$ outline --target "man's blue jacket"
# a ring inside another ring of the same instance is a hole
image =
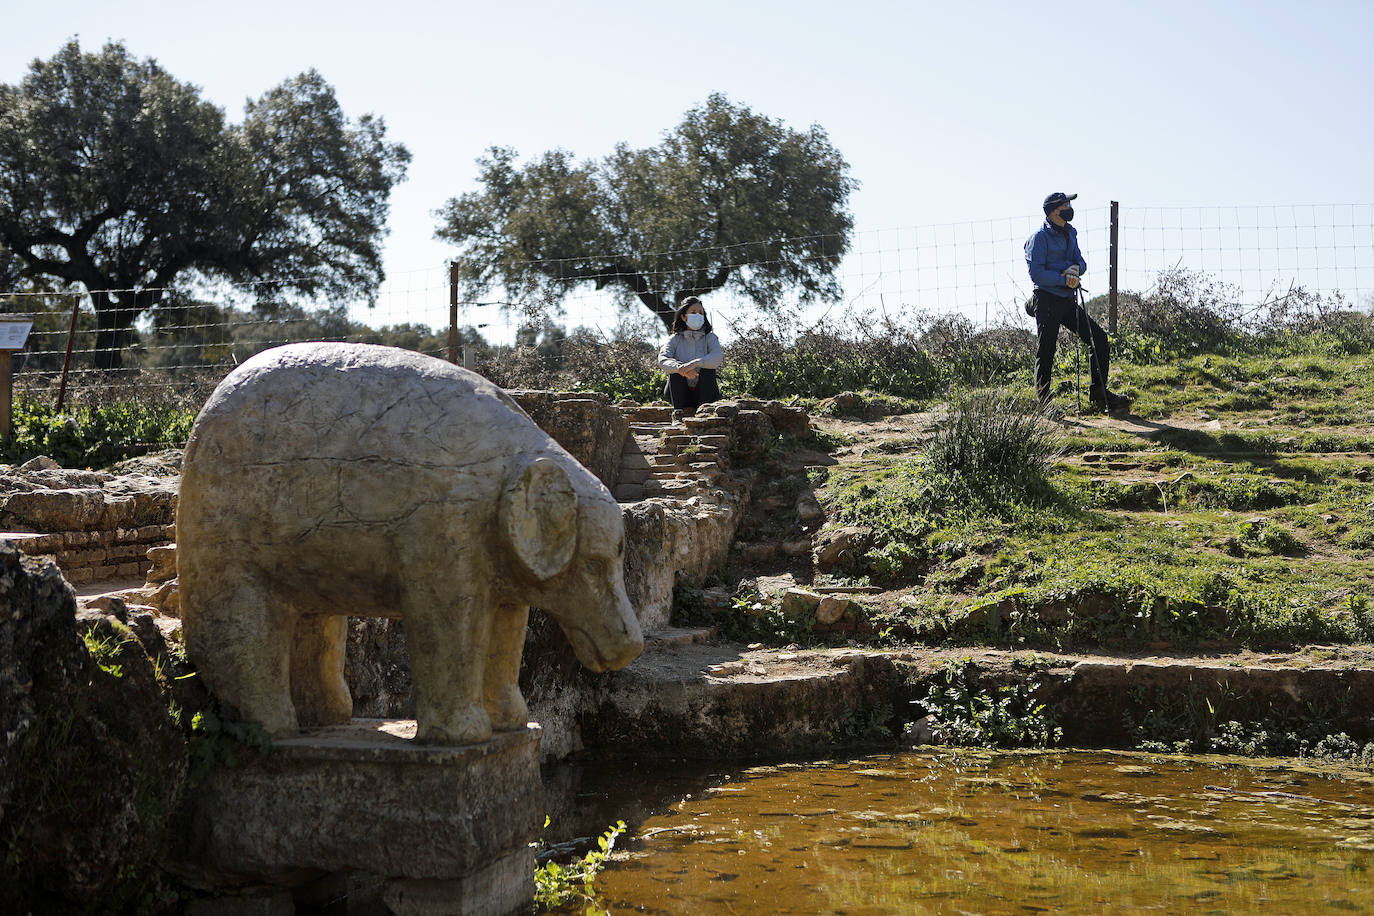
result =
[[[1071,224],[1066,224],[1061,230],[1046,219],[1044,224],[1025,244],[1025,253],[1030,276],[1034,287],[1060,297],[1072,297],[1076,294],[1066,285],[1063,271],[1072,265],[1078,265],[1081,274],[1086,272],[1087,266],[1077,243],[1076,231]]]

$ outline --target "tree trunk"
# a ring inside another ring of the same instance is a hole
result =
[[[672,325],[676,310],[676,303],[671,303],[661,295],[649,289],[647,282],[636,276],[637,283],[631,284],[641,302],[663,322],[668,331],[672,333]]]
[[[624,264],[619,262],[613,265],[594,272],[583,273],[575,276],[579,279],[592,280],[599,290],[610,284],[621,284],[629,287],[646,307],[660,319],[670,333],[677,306],[686,294],[682,292],[671,302],[652,288],[647,279]]]
[[[641,295],[641,300],[664,324],[666,329],[671,333],[673,329],[673,323],[676,311],[675,309],[667,306],[660,297],[655,296],[656,303],[648,301],[645,296]]]
[[[131,331],[133,324],[141,310],[138,293],[131,291],[115,294],[104,291],[92,292],[92,300],[96,313],[96,331],[94,359],[95,368],[102,371],[111,371],[123,368],[123,350],[131,341]]]

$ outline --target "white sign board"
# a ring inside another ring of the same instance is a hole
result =
[[[33,324],[32,320],[11,320],[0,318],[0,349],[7,350],[22,350]]]
[[[23,350],[23,344],[29,337],[29,331],[33,326],[33,321],[17,321],[9,319],[0,319],[0,350]]]

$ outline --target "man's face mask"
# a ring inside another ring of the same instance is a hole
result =
[[[1066,223],[1072,220],[1074,216],[1074,211],[1071,206],[1067,206],[1059,211],[1059,215]]]
[[[690,313],[685,316],[685,321],[688,327],[692,330],[698,330],[704,325],[704,315],[701,313]]]

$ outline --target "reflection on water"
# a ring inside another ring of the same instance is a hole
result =
[[[1218,758],[1188,759],[1093,753],[1001,753],[943,751],[709,772],[642,768],[579,774],[564,796],[551,787],[550,799],[567,820],[604,826],[622,816],[632,828],[596,885],[611,913],[714,914],[1106,913],[1111,912],[1331,914],[1374,910],[1374,779],[1364,775]]]

